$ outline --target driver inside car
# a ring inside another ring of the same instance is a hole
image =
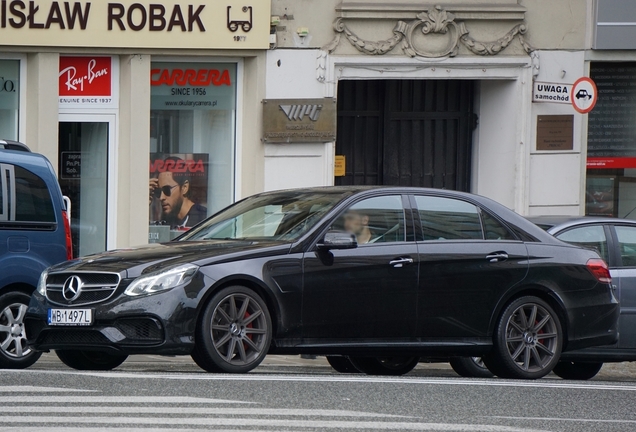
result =
[[[374,236],[369,226],[369,216],[358,210],[349,209],[344,216],[344,225],[345,231],[355,235],[359,245],[363,244],[374,243],[382,236]]]

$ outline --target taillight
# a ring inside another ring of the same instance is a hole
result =
[[[67,260],[72,260],[73,258],[72,240],[70,224],[69,220],[67,216],[67,212],[63,210],[62,213],[62,217],[64,225],[66,245],[67,255]]]
[[[587,268],[597,280],[598,282],[602,283],[607,284],[611,283],[611,277],[608,266],[603,259],[597,258],[587,260]]]

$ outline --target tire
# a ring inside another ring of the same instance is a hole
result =
[[[472,378],[491,378],[495,375],[485,366],[483,359],[480,357],[458,357],[450,359],[450,365],[457,374],[463,377]]]
[[[127,355],[112,354],[107,352],[97,351],[69,350],[56,350],[55,352],[58,358],[66,365],[77,370],[83,370],[104,371],[111,370],[119,366],[127,359]]]
[[[596,376],[603,366],[603,362],[582,362],[560,361],[553,369],[554,374],[566,380],[588,380]]]
[[[413,370],[419,361],[419,357],[348,357],[351,362],[359,371],[368,375],[378,375],[401,376]]]
[[[195,339],[195,346],[191,356],[198,366],[209,372],[234,373],[246,373],[254,369],[263,361],[270,347],[272,336],[272,328],[271,319],[267,306],[260,296],[250,289],[240,286],[233,286],[221,290],[212,297],[203,311],[196,330]]]
[[[495,329],[493,337],[493,349],[491,353],[484,357],[485,364],[492,373],[502,378],[521,379],[539,379],[549,374],[559,361],[563,342],[562,327],[558,316],[550,306],[538,297],[527,296],[512,301],[503,311]]]
[[[336,371],[342,373],[360,373],[360,372],[347,357],[341,356],[327,356],[326,358],[331,367]]]
[[[40,358],[41,354],[27,347],[27,336],[23,320],[31,297],[23,292],[15,291],[0,296],[0,368],[5,369],[23,369],[32,365]]]

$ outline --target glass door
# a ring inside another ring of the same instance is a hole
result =
[[[79,257],[103,251],[108,248],[108,210],[109,160],[110,140],[113,134],[114,119],[109,116],[60,115],[59,132],[59,155],[58,178],[63,194],[71,199],[71,227],[74,257]]]

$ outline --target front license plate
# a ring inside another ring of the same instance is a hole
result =
[[[89,326],[93,324],[93,309],[49,309],[48,314],[48,324],[54,326]]]

